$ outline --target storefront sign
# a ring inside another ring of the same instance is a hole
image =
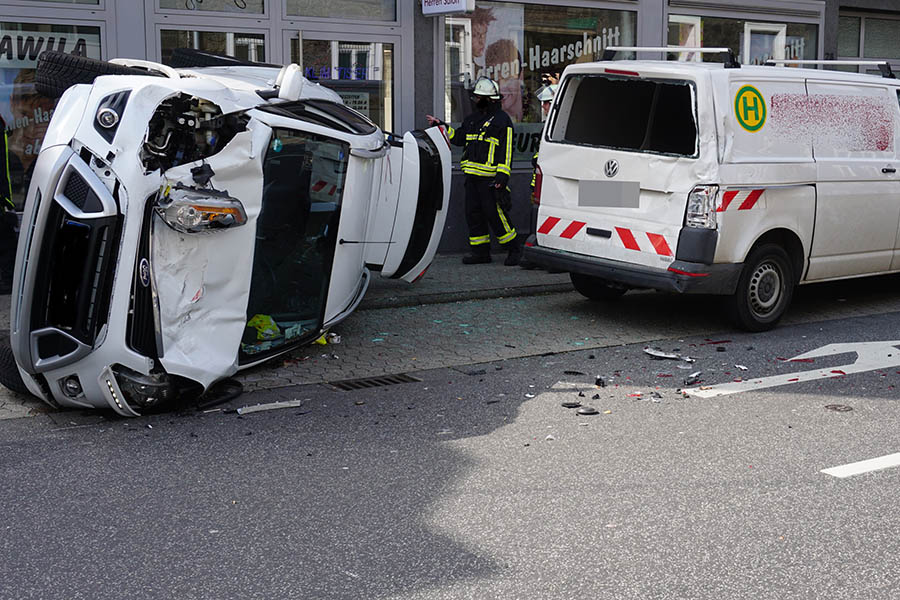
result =
[[[48,50],[70,53],[100,59],[100,35],[76,33],[43,32],[22,30],[6,31],[0,30],[0,59],[3,68],[34,68],[37,63],[37,59],[41,52]]]
[[[469,12],[474,11],[475,7],[475,0],[422,0],[422,9],[423,15],[428,16],[444,14],[448,13]]]

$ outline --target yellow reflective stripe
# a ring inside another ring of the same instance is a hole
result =
[[[493,144],[492,143],[489,147],[488,157],[487,160],[487,164],[489,165],[493,164],[494,160],[495,145]]]
[[[501,207],[497,204],[497,211],[504,229],[507,233],[503,236],[497,239],[500,243],[504,243],[510,239],[510,236],[515,237],[515,229],[509,225],[509,223],[505,214]]]
[[[494,137],[489,137],[484,140],[494,145],[498,145],[500,144],[500,140],[498,138]]]
[[[515,230],[513,230],[497,239],[500,244],[504,244],[509,242],[514,239],[517,235]]]
[[[7,181],[7,189],[4,189],[2,192],[6,200],[13,209],[15,209],[15,204],[12,199],[11,184],[11,180],[9,166],[9,150],[7,133],[4,128],[3,137],[4,146],[3,149],[3,158],[5,165],[5,170]]]
[[[469,166],[467,166],[462,169],[464,173],[472,175],[476,175],[488,177],[495,175],[495,172],[493,171],[484,170]]]
[[[467,134],[466,136],[466,140],[471,141],[478,140],[479,138],[479,134]]]
[[[506,168],[505,173],[509,174],[511,165],[512,147],[512,127],[508,127],[506,134],[506,150],[505,159],[503,164]]]
[[[504,174],[510,175],[510,169],[507,165],[503,164],[501,164],[496,166],[496,171],[502,173],[506,173]]]
[[[477,245],[481,245],[489,243],[490,239],[489,234],[484,236],[470,237],[469,240],[470,245],[474,246]]]
[[[456,131],[453,127],[448,124],[447,127],[447,134],[449,139],[452,140],[455,136]]]

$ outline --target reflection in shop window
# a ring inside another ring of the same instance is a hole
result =
[[[384,21],[395,21],[397,0],[286,0],[287,15],[291,16],[312,17],[323,17],[343,19]]]
[[[817,26],[809,24],[760,22],[700,16],[670,15],[668,27],[668,44],[686,47],[726,47],[733,50],[741,64],[763,64],[768,60],[815,59],[817,50]],[[669,53],[668,60],[700,60],[699,56],[688,53]],[[725,55],[704,54],[702,60],[713,62],[725,62]]]
[[[158,0],[160,9],[166,9],[187,10],[209,12],[222,12],[255,14],[260,14],[264,12],[264,0]]]
[[[160,36],[161,59],[164,64],[170,64],[173,50],[177,48],[190,48],[234,57],[243,60],[253,62],[264,62],[266,58],[265,49],[265,35],[260,33],[240,33],[208,31],[162,30]]]
[[[302,39],[302,50],[298,39],[294,37],[291,41],[291,61],[301,66],[305,77],[337,92],[346,105],[362,113],[386,131],[392,131],[394,125],[393,94],[393,44],[376,42],[346,42],[330,40],[316,40]]]
[[[38,95],[34,87],[34,74],[39,54],[47,49],[101,59],[100,31],[99,27],[2,22],[0,26],[0,112],[6,124],[9,146],[9,164],[14,202],[21,208],[39,151],[57,100]]]
[[[530,160],[537,149],[542,123],[540,103],[535,96],[542,84],[541,73],[560,73],[570,64],[599,60],[604,49],[611,45],[634,45],[636,40],[636,12],[627,11],[483,1],[478,0],[473,13],[445,18],[445,103],[444,120],[456,125],[473,109],[468,92],[476,78],[483,75],[496,79],[501,89],[503,110],[509,114],[514,123],[514,161]],[[461,150],[454,146],[454,152],[457,159]]]

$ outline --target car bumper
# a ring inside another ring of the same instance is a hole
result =
[[[675,260],[665,269],[657,269],[631,263],[581,255],[570,252],[538,246],[525,246],[523,258],[541,267],[553,270],[561,270],[600,278],[635,288],[648,288],[681,293],[691,293],[729,295],[734,293],[743,268],[743,264],[715,264],[711,265]]]

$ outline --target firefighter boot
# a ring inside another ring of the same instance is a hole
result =
[[[514,266],[519,265],[522,257],[522,241],[520,236],[518,236],[509,242],[508,241],[509,247],[508,254],[504,262],[504,266]]]
[[[471,246],[469,253],[463,256],[462,260],[463,264],[482,264],[491,262],[490,249],[490,244],[481,244],[479,245]]]

